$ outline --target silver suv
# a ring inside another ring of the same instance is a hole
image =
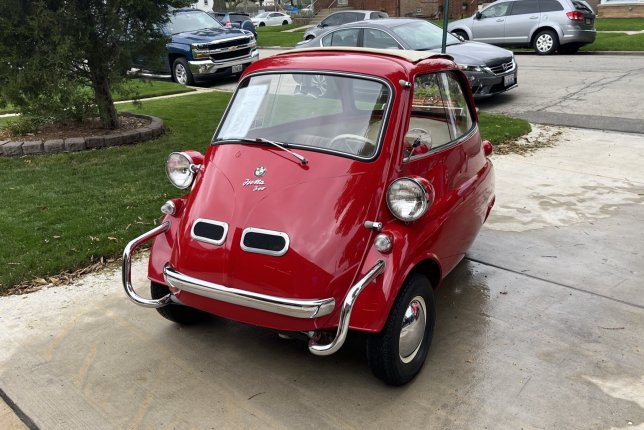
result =
[[[317,25],[306,31],[304,35],[304,40],[311,40],[323,32],[333,27],[348,23],[373,19],[387,18],[389,17],[386,12],[371,10],[347,10],[333,13],[328,16]]]
[[[596,37],[595,20],[596,16],[589,4],[582,0],[498,0],[469,18],[454,21],[448,25],[448,31],[466,40],[473,40],[501,46],[526,47],[533,47],[538,55],[547,55],[559,50],[559,53],[575,53],[582,45],[593,43]]]

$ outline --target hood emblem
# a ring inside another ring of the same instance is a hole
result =
[[[263,177],[267,170],[265,167],[261,166],[255,169],[254,175],[257,177]]]

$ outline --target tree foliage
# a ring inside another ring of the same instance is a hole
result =
[[[11,102],[21,113],[52,120],[81,119],[98,114],[105,128],[118,128],[118,121],[111,94],[126,78],[126,72],[140,55],[162,58],[166,40],[159,30],[166,20],[169,7],[181,7],[189,5],[191,0],[1,0],[0,5],[0,102]]]

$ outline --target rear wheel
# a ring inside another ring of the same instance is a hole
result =
[[[535,37],[534,42],[534,46],[535,52],[539,55],[549,55],[554,53],[558,49],[559,45],[559,41],[556,33],[551,30],[543,30],[538,33]]]
[[[463,40],[467,40],[469,39],[467,33],[461,30],[456,30],[452,32],[453,34],[458,36]]]
[[[260,22],[258,26],[262,27],[266,25],[264,22]]]
[[[413,379],[421,369],[426,359],[431,343],[434,329],[435,317],[435,306],[433,292],[430,281],[423,275],[417,273],[409,276],[403,285],[396,299],[383,329],[380,333],[370,335],[367,341],[367,355],[369,366],[375,375],[389,385],[402,385]]]
[[[209,314],[193,308],[186,306],[174,304],[170,304],[156,309],[159,314],[165,318],[176,323],[184,325],[193,325],[204,321],[209,318]],[[151,284],[151,297],[154,299],[158,299],[168,294],[169,290],[167,286],[153,282]]]
[[[194,85],[194,79],[186,58],[180,57],[174,61],[173,66],[173,76],[175,81],[180,84],[185,85]]]

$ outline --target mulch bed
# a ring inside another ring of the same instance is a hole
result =
[[[151,123],[148,119],[129,116],[119,115],[120,128],[115,130],[103,129],[99,120],[93,120],[82,122],[52,124],[48,124],[41,127],[39,131],[35,133],[30,133],[23,136],[13,136],[5,129],[0,129],[0,140],[20,138],[29,138],[29,140],[41,140],[73,138],[83,136],[104,136],[145,127]]]

